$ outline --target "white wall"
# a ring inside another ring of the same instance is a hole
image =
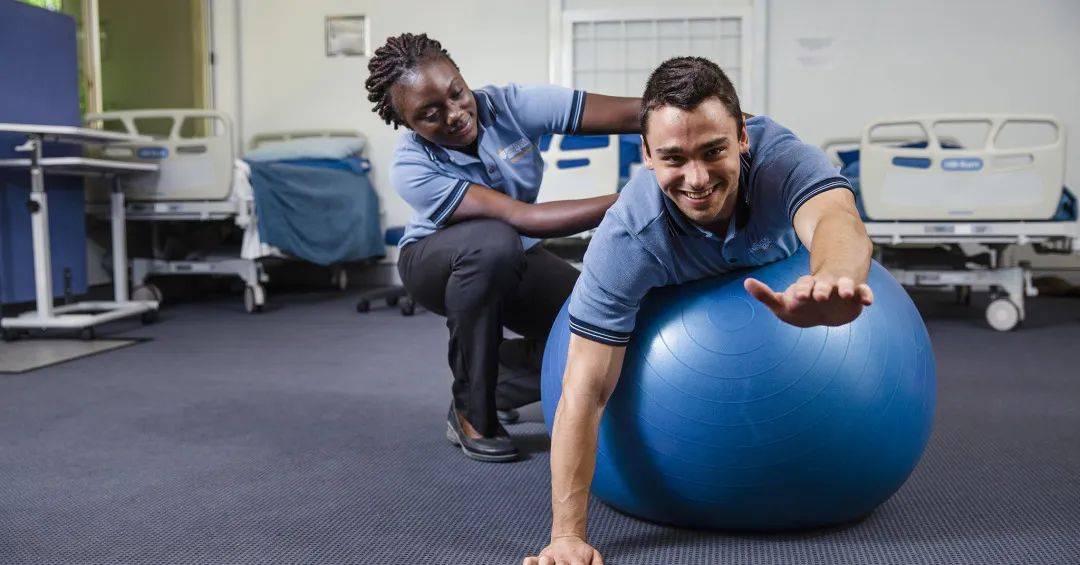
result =
[[[396,132],[373,113],[363,85],[368,75],[366,58],[326,58],[324,46],[324,19],[326,15],[365,14],[370,18],[373,50],[384,43],[386,38],[405,32],[425,32],[442,42],[459,65],[466,80],[474,89],[488,84],[512,82],[547,83],[547,3],[542,1],[510,2],[495,0],[460,0],[453,2],[414,0],[375,1],[366,0],[239,0],[242,120],[245,140],[260,132],[285,129],[336,128],[356,128],[368,135],[374,172],[373,181],[381,196],[388,224],[402,224],[409,216],[409,208],[392,191],[387,174],[394,144],[403,129]]]
[[[749,6],[753,4],[753,0],[679,0],[675,1],[653,0],[562,0],[564,10],[606,10],[622,8],[653,8],[658,7],[669,8],[673,6],[713,8],[718,5],[731,6]]]

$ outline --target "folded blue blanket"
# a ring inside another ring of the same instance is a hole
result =
[[[316,264],[325,265],[385,256],[385,245],[381,235],[378,197],[367,176],[367,160],[351,157],[344,159],[303,159],[260,162],[249,162],[260,236],[263,242],[274,246],[291,255]]]

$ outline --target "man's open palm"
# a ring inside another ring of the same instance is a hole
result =
[[[743,286],[749,293],[764,304],[781,320],[798,327],[810,327],[819,325],[838,326],[846,324],[858,317],[863,307],[872,305],[873,293],[866,283],[856,285],[851,277],[835,277],[825,274],[802,276],[782,293],[776,292],[763,282],[753,278],[746,279]]]

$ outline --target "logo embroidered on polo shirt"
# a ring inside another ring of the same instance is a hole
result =
[[[499,151],[499,157],[512,163],[518,162],[533,149],[533,144],[526,139],[522,138]]]
[[[763,252],[769,249],[772,244],[771,240],[767,237],[764,237],[759,240],[753,243],[750,247],[750,251],[757,253]]]

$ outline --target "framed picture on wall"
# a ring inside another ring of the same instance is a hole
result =
[[[370,50],[368,21],[365,15],[341,15],[339,16],[327,16],[325,25],[326,47],[326,53],[327,57],[350,56],[364,57],[368,56]]]

